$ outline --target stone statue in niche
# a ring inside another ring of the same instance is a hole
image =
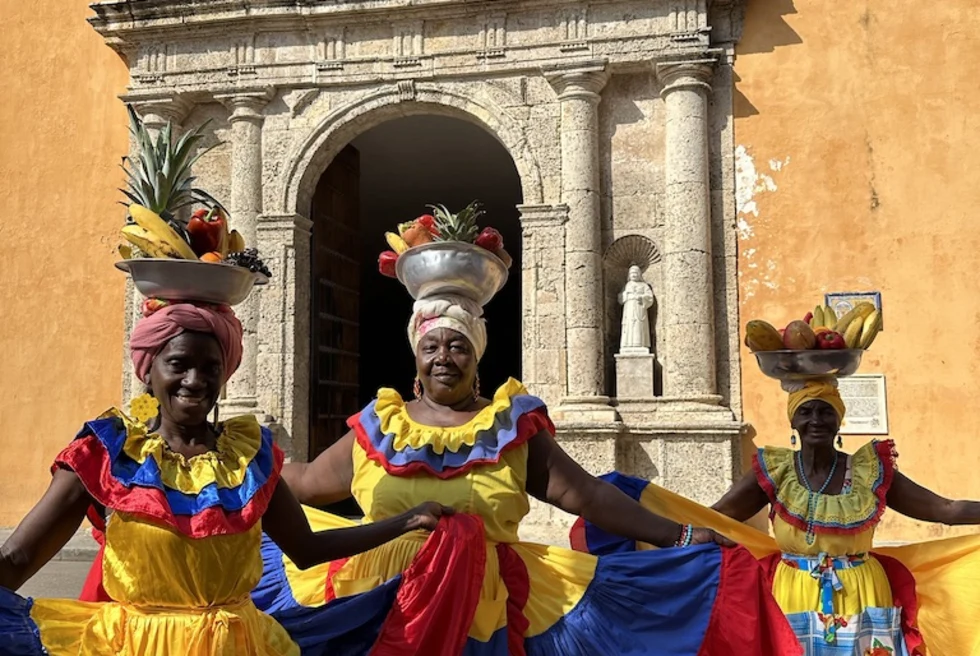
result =
[[[643,354],[650,353],[651,343],[651,334],[649,320],[649,310],[655,302],[652,287],[644,281],[641,268],[633,264],[629,269],[627,281],[617,300],[623,307],[620,347],[620,354]]]

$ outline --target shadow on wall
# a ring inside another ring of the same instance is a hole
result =
[[[798,45],[803,43],[803,39],[786,20],[786,16],[798,13],[793,0],[748,0],[741,37],[736,47],[736,56],[771,53],[778,47]],[[733,100],[735,118],[743,118],[758,115],[758,110],[742,92],[739,85],[741,79],[736,73],[734,78],[735,88]]]

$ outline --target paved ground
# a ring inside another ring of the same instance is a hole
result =
[[[71,561],[61,560],[51,562],[43,568],[27,583],[19,591],[20,595],[34,597],[77,598],[90,568],[90,561]]]
[[[77,598],[99,546],[86,529],[81,531],[72,538],[61,552],[18,591],[21,595],[35,597],[48,597]],[[12,531],[8,529],[0,529],[0,545],[4,542]]]

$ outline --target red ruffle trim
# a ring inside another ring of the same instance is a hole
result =
[[[873,443],[882,468],[882,480],[873,491],[877,498],[875,513],[870,517],[853,527],[815,526],[815,532],[820,534],[851,535],[867,530],[868,526],[876,524],[886,510],[886,498],[894,477],[896,452],[893,440],[884,440]],[[785,521],[802,532],[807,530],[806,520],[793,514],[779,501],[774,483],[764,470],[759,460],[759,453],[755,452],[752,459],[752,466],[758,483],[766,494],[771,504],[770,519],[777,513]]]
[[[273,444],[274,467],[267,481],[256,492],[249,503],[240,511],[226,512],[221,506],[214,506],[192,516],[173,514],[163,491],[157,488],[136,486],[128,488],[112,476],[110,457],[101,441],[96,436],[85,436],[76,439],[56,457],[55,464],[73,470],[94,500],[107,508],[126,513],[169,527],[190,538],[199,538],[240,533],[249,530],[263,515],[279,480],[285,454]]]
[[[377,451],[371,441],[360,420],[360,413],[352,417],[347,424],[354,430],[358,442],[369,458],[383,467],[387,473],[397,476],[409,476],[417,474],[425,474],[442,479],[448,479],[467,473],[477,465],[496,464],[504,453],[523,444],[542,431],[547,431],[551,434],[555,434],[555,428],[545,409],[539,408],[525,413],[517,419],[517,434],[513,440],[502,448],[495,457],[469,460],[462,466],[437,472],[427,463],[419,461],[400,466],[392,465],[383,454]]]

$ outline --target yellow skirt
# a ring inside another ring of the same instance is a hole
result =
[[[15,642],[15,653],[65,656],[299,656],[299,648],[276,621],[259,611],[249,599],[235,603],[203,609],[149,609],[126,604],[82,602],[65,599],[37,599],[32,603],[0,587],[1,624],[8,628],[13,614],[22,609],[23,630],[19,634],[5,632],[5,637]],[[7,653],[6,648],[0,645],[0,652]]]

